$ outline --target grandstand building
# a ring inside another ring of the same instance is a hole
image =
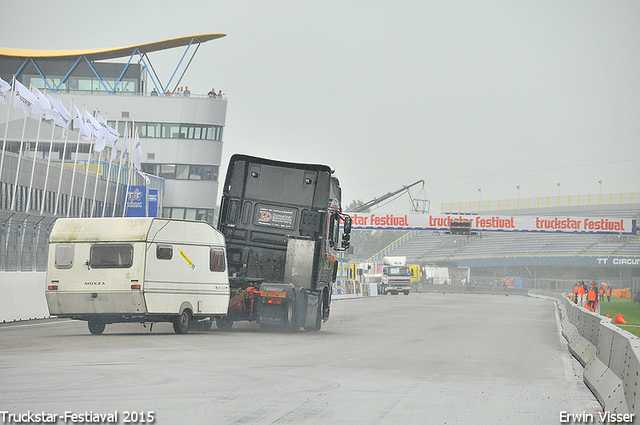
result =
[[[201,44],[225,36],[225,34],[204,34],[114,49],[46,51],[0,48],[0,78],[11,83],[14,78],[28,88],[33,87],[57,99],[73,114],[72,106],[86,110],[94,117],[100,116],[121,135],[116,157],[120,158],[126,132],[128,137],[130,158],[134,157],[135,139],[139,137],[141,149],[139,170],[149,175],[150,183],[131,169],[131,162],[119,166],[119,161],[111,162],[111,143],[100,155],[92,150],[95,139],[84,141],[72,124],[65,138],[62,129],[39,113],[28,115],[14,105],[14,91],[6,93],[7,106],[0,103],[0,131],[2,154],[0,169],[0,271],[45,271],[49,229],[57,217],[86,217],[117,216],[125,214],[124,201],[126,185],[159,189],[156,215],[174,218],[202,220],[213,223],[217,200],[227,99],[193,91],[187,95],[169,95],[185,84],[183,78]],[[185,48],[173,73],[161,80],[151,62],[149,53],[175,48]]]
[[[635,292],[640,291],[640,234],[553,233],[486,231],[463,235],[440,231],[414,230],[376,255],[405,256],[411,264],[450,266],[469,267],[471,271],[470,285],[487,286],[499,286],[504,284],[504,278],[517,278],[522,287],[556,290],[570,290],[577,280],[606,282],[618,288],[635,288]],[[442,213],[459,213],[505,215],[588,217],[608,217],[640,219],[640,194],[605,194],[586,197],[541,198],[517,200],[508,203],[484,202],[482,206],[469,203],[445,204],[442,209]],[[453,275],[451,283],[458,283]]]

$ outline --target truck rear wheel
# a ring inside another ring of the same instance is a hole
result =
[[[185,309],[182,313],[173,320],[173,329],[176,334],[185,334],[188,332],[190,323],[190,314],[189,310]]]
[[[99,335],[103,333],[105,329],[106,325],[103,321],[97,318],[93,318],[88,320],[88,327],[91,334],[95,335]]]
[[[299,328],[297,322],[295,313],[294,304],[296,303],[292,300],[285,305],[284,318],[284,328],[286,332],[297,332]]]
[[[231,330],[233,325],[233,321],[231,318],[227,317],[218,317],[220,318],[216,318],[216,325],[219,330],[223,331],[227,331]]]

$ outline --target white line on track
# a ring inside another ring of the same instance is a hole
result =
[[[54,322],[38,323],[23,324],[17,325],[13,325],[9,323],[2,324],[6,326],[0,326],[0,330],[7,330],[20,327],[26,327],[43,326],[57,324],[68,322],[72,322],[74,320],[68,319],[66,320],[59,320]]]

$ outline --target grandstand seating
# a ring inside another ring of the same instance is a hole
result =
[[[620,235],[514,232],[482,232],[469,236],[453,235],[443,232],[426,231],[414,231],[412,237],[406,239],[404,243],[398,245],[385,255],[405,256],[411,261],[451,261],[480,258],[571,256],[596,257],[618,256],[627,257],[640,256],[640,235]],[[640,203],[629,205],[595,205],[572,207],[562,207],[510,210],[509,215],[565,215],[575,217],[603,217],[636,218],[640,222]]]

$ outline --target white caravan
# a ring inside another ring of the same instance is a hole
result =
[[[229,303],[229,289],[224,236],[210,225],[204,222],[150,218],[76,218],[57,220],[51,232],[47,272],[46,298],[51,315],[87,321],[91,334],[101,334],[108,323],[127,322],[172,322],[175,333],[185,333],[196,324],[205,329],[211,326],[211,319],[226,316]]]

